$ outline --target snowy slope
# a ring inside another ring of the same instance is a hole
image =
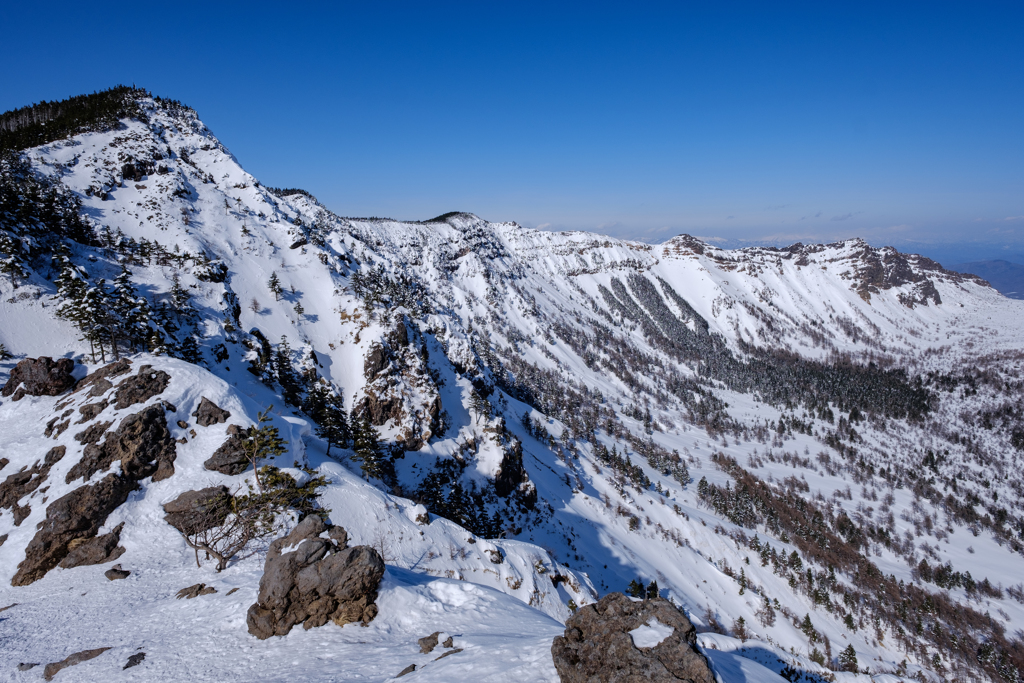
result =
[[[119,130],[86,133],[25,152],[36,170],[75,191],[101,245],[71,248],[91,279],[112,281],[125,262],[139,291],[155,303],[167,300],[177,278],[200,316],[197,339],[208,371],[165,357],[137,356],[172,375],[171,400],[184,420],[202,394],[250,421],[271,403],[292,450],[283,463],[304,459],[332,479],[322,501],[356,541],[380,547],[390,568],[378,618],[367,632],[352,626],[288,635],[288,654],[311,680],[337,675],[338,662],[319,653],[338,644],[348,680],[383,680],[405,667],[416,638],[444,627],[476,644],[431,667],[471,666],[498,679],[554,677],[546,648],[571,609],[637,579],[653,581],[704,630],[734,630],[741,616],[755,641],[802,655],[802,670],[816,670],[806,657],[825,648],[798,628],[805,613],[831,645],[833,660],[850,643],[869,673],[951,671],[955,660],[930,641],[908,650],[893,624],[872,625],[872,610],[844,604],[837,588],[827,606],[814,598],[797,571],[766,564],[744,539],[755,536],[786,558],[801,546],[763,525],[741,526],[699,496],[696,482],[736,485],[711,456],[731,458],[757,478],[871,530],[888,527],[899,545],[870,538],[861,552],[885,574],[942,594],[996,620],[1008,635],[1022,627],[1024,607],[1007,589],[1020,584],[1021,451],[1013,445],[1013,403],[1020,400],[1024,303],[1007,299],[976,279],[944,271],[933,263],[861,242],[724,251],[684,235],[655,246],[582,233],[547,233],[458,213],[419,223],[337,217],[306,194],[282,194],[260,186],[190,110],[143,98],[148,122],[126,119]],[[166,634],[210,627],[250,654],[189,675],[225,678],[281,664],[282,646],[250,643],[242,616],[256,591],[261,559],[240,561],[214,579],[241,591],[178,603],[166,597],[204,578],[156,507],[178,493],[223,479],[200,465],[224,438],[222,426],[180,446],[178,475],[147,487],[107,522],[127,521],[124,560],[140,570],[125,582],[134,591],[116,647],[137,648],[134,624],[148,624],[151,644]],[[379,408],[378,432],[388,443],[416,445],[394,461],[395,482],[363,479],[349,449],[326,450],[306,415],[285,406],[272,373],[263,383],[247,370],[258,343],[253,328],[274,345],[287,338],[296,369],[311,369],[342,392],[347,410]],[[783,351],[827,366],[840,360],[906,372],[905,389],[919,376],[933,403],[921,420],[859,403],[863,419],[840,407],[846,387],[833,387],[818,406],[772,398],[771,390],[728,365]],[[71,324],[55,317],[53,272],[38,258],[27,285],[0,280],[0,342],[18,357],[69,356],[96,365]],[[440,516],[420,524],[427,475],[454,461],[461,486],[481,494],[483,510],[501,521],[500,538],[487,539]],[[105,595],[94,604],[67,601],[101,634],[102,615],[124,596],[91,569],[56,570],[31,588],[5,588],[0,602],[36,605],[55,590]],[[4,452],[21,453],[2,474],[30,464],[45,451],[41,428],[56,399],[0,403]],[[60,653],[40,650],[44,617],[4,612],[19,644],[8,660],[52,661]],[[43,510],[38,504],[20,528],[0,514],[0,566],[8,581]],[[918,576],[922,558],[1003,587],[986,594],[938,587]],[[733,680],[762,680],[753,660],[722,645],[710,660]],[[977,493],[977,523],[967,522],[921,488],[929,481],[940,495]],[[512,478],[511,493],[497,495],[494,482],[513,471],[515,443],[521,443],[524,475]],[[145,159],[162,168],[140,179],[122,180],[124,163]],[[152,672],[167,677],[186,661],[168,648]],[[648,443],[685,466],[686,477],[640,451]],[[629,457],[635,476],[606,460],[603,447]],[[373,647],[380,664],[359,663],[358,643]],[[141,255],[142,240],[162,244],[167,257]],[[1010,515],[1002,526],[990,523],[998,506]],[[60,675],[85,675],[101,658]],[[765,600],[776,603],[774,621],[763,618]],[[282,282],[279,297],[267,288],[272,273]],[[701,347],[679,343],[684,326]],[[488,549],[501,549],[506,562],[493,565]],[[430,614],[445,615],[437,628],[426,625]],[[224,281],[208,274],[223,263]]]

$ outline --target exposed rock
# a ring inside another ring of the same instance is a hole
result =
[[[272,542],[266,560],[257,602],[250,607],[247,616],[248,632],[261,639],[287,634],[295,624],[302,623],[305,629],[325,625],[329,620],[341,626],[357,621],[367,624],[377,613],[375,602],[377,589],[384,571],[384,564],[379,554],[371,547],[363,546],[339,550],[332,540],[319,537],[327,527],[319,517],[310,514],[288,535]]]
[[[10,461],[6,458],[0,458],[0,470],[2,470]]]
[[[496,549],[485,549],[485,551],[489,556],[491,563],[496,564],[502,564],[504,560],[504,557],[500,549],[494,548]]]
[[[78,420],[77,424],[82,424],[93,419],[105,409],[110,404],[106,401],[99,401],[101,402],[80,406],[78,409],[82,417]]]
[[[176,595],[176,599],[192,599],[204,595],[213,594],[217,592],[215,588],[211,587],[207,587],[205,583],[198,583],[180,590]]]
[[[72,411],[69,410],[63,415],[52,418],[47,424],[44,434],[47,437],[53,436],[53,438],[57,438],[61,434],[70,426],[70,420],[66,420],[66,419],[58,424],[59,421]]]
[[[129,656],[127,662],[123,668],[123,670],[136,666],[142,663],[146,656],[146,652],[139,652]]]
[[[462,652],[464,650],[461,648],[457,648],[444,652],[433,661],[436,661],[442,658]]]
[[[57,396],[74,386],[75,381],[71,374],[74,368],[74,360],[62,358],[55,361],[47,356],[36,359],[26,359],[19,362],[11,372],[7,382],[0,391],[0,396],[7,397],[13,396],[15,402],[27,395],[34,396]]]
[[[611,593],[596,603],[582,607],[567,621],[564,636],[555,637],[551,650],[555,667],[562,683],[624,683],[633,681],[711,683],[715,680],[706,660],[695,648],[696,631],[685,615],[666,599],[657,598],[635,602],[621,593]],[[645,630],[659,634],[648,640],[640,637]],[[645,642],[653,643],[650,647],[644,646]],[[671,634],[664,635],[671,628]]]
[[[425,654],[432,652],[434,648],[438,645],[438,639],[441,632],[437,631],[422,638],[417,641],[420,647],[420,653]]]
[[[109,533],[89,539],[76,539],[68,544],[69,553],[58,565],[66,569],[81,566],[101,564],[115,560],[125,552],[125,548],[117,546],[120,540],[120,534],[124,526],[123,521]]]
[[[203,489],[184,492],[172,501],[164,505],[165,519],[168,523],[182,533],[194,533],[207,530],[216,526],[223,522],[229,512],[229,502],[231,497],[227,488],[222,485]]]
[[[399,678],[415,671],[416,669],[416,664],[411,664],[396,675],[395,678]]]
[[[173,476],[176,454],[174,441],[167,426],[165,414],[161,406],[151,406],[124,419],[114,433],[109,435],[101,445],[90,445],[85,448],[82,458],[67,474],[66,479],[68,483],[80,477],[87,481],[95,472],[107,469],[112,462],[119,460],[123,471],[127,477],[136,480],[152,475],[155,482]],[[87,432],[101,425],[93,425]]]
[[[125,579],[132,573],[130,571],[122,569],[121,565],[117,564],[104,572],[104,576],[111,581]]]
[[[20,671],[26,671],[39,666],[39,663],[19,663],[16,668]]]
[[[8,534],[2,534],[4,535],[0,535],[0,546],[1,546],[5,543],[8,538]]]
[[[111,648],[107,647],[81,651],[73,654],[58,662],[47,664],[44,670],[43,676],[46,681],[51,681],[56,674],[65,668],[93,659]]]
[[[16,606],[17,606],[18,603],[11,603],[13,604],[0,608],[0,612],[2,612],[10,609]]]
[[[87,387],[91,387],[89,394],[91,396],[98,396],[104,393],[112,387],[110,379],[130,372],[131,368],[131,360],[124,358],[96,370],[89,374],[75,385],[75,392],[81,391]]]
[[[223,423],[230,417],[231,413],[222,409],[205,397],[202,397],[199,405],[196,410],[191,415],[197,418],[197,423],[201,426],[206,427],[215,424]]]
[[[209,459],[204,462],[204,467],[208,470],[215,471],[229,475],[237,475],[249,468],[250,462],[246,455],[243,447],[246,441],[244,433],[240,431],[231,435],[213,454]]]
[[[454,647],[453,636],[448,635],[448,638],[443,641],[442,646],[446,648],[452,648]]]
[[[115,406],[119,411],[134,404],[143,403],[153,397],[162,393],[169,384],[170,376],[164,371],[153,371],[150,365],[142,365],[135,376],[125,379],[118,385],[115,395]]]
[[[102,395],[111,389],[113,385],[108,379],[100,378],[93,385],[88,394],[91,397],[97,397]]]
[[[178,420],[176,424],[179,426],[177,427],[184,429],[188,427],[188,423],[182,420]]]
[[[12,509],[15,525],[18,526],[30,513],[30,507],[18,505],[20,500],[34,491],[47,479],[51,467],[64,457],[67,449],[63,446],[56,446],[47,452],[42,463],[36,462],[31,468],[9,475],[0,486],[0,509]]]
[[[84,445],[93,444],[98,442],[113,422],[109,421],[98,423],[90,426],[80,433],[74,435],[74,439]]]
[[[67,556],[71,542],[77,539],[86,539],[94,537],[110,513],[127,500],[129,493],[137,487],[135,481],[120,475],[110,474],[94,485],[79,487],[49,504],[46,511],[46,517],[36,534],[26,547],[25,558],[18,566],[18,570],[10,583],[14,586],[28,585],[41,578]]]

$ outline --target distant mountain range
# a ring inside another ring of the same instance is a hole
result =
[[[1003,260],[987,260],[966,263],[950,266],[949,269],[957,272],[974,274],[986,280],[998,291],[1009,298],[1018,299],[1024,299],[1024,265]]]

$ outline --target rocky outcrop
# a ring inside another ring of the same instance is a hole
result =
[[[166,521],[183,534],[191,534],[208,530],[221,524],[229,513],[231,496],[227,488],[222,485],[203,489],[184,492],[172,501],[163,506]]]
[[[321,626],[331,621],[340,626],[357,621],[368,623],[377,613],[375,602],[377,589],[384,572],[384,562],[375,550],[366,546],[347,548],[336,540],[343,538],[335,526],[327,538],[320,538],[327,527],[319,517],[310,514],[288,535],[272,542],[266,560],[257,602],[250,607],[247,616],[248,631],[261,640],[276,635],[286,635],[294,625],[302,623],[305,629]]]
[[[98,483],[76,489],[49,504],[46,510],[46,517],[41,524],[39,530],[26,547],[25,558],[18,566],[18,570],[11,582],[14,587],[28,585],[41,578],[69,554],[71,543],[77,540],[94,538],[110,513],[126,501],[130,492],[136,488],[136,481],[121,475],[109,474]]]
[[[75,385],[75,381],[71,374],[74,368],[74,360],[64,358],[55,361],[48,357],[41,357],[36,359],[26,359],[19,362],[11,372],[8,382],[0,390],[0,397],[12,397],[16,402],[25,396],[58,396]]]
[[[44,680],[51,681],[57,673],[66,668],[93,659],[112,648],[105,647],[94,649],[81,651],[73,654],[61,661],[47,664],[44,669],[43,676]]]
[[[205,397],[202,397],[199,406],[191,415],[197,419],[197,424],[204,427],[210,426],[214,424],[224,423],[230,417],[231,413],[221,408]]]
[[[400,316],[383,339],[371,346],[364,360],[364,375],[367,380],[363,396],[355,405],[356,412],[366,414],[373,425],[381,426],[389,423],[404,427],[394,438],[406,450],[418,450],[433,436],[439,425],[442,407],[439,393],[427,367],[427,350],[422,334],[406,316]]]
[[[715,680],[706,660],[695,648],[696,631],[689,621],[670,601],[661,598],[639,601],[632,600],[621,593],[611,593],[594,604],[582,607],[567,621],[564,635],[555,638],[551,648],[554,664],[562,683],[624,683],[633,681],[711,683]]]
[[[236,475],[245,471],[249,467],[250,462],[245,452],[244,447],[246,440],[245,434],[240,428],[230,429],[236,425],[230,425],[228,438],[213,454],[204,464],[205,469],[229,475]]]
[[[153,371],[151,366],[145,365],[139,367],[137,375],[128,378],[120,382],[115,393],[115,406],[119,411],[137,403],[143,403],[153,397],[162,393],[168,386],[171,377],[164,371]]]
[[[89,539],[76,539],[68,544],[69,553],[58,565],[66,569],[82,566],[101,564],[116,560],[125,552],[125,548],[118,545],[120,541],[120,534],[124,526],[123,521],[109,533]]]
[[[41,463],[37,461],[32,467],[10,475],[5,480],[0,486],[0,509],[8,509],[12,510],[15,525],[18,526],[30,513],[30,507],[26,505],[20,505],[19,501],[33,492],[47,479],[51,467],[64,457],[66,450],[65,446],[56,446],[48,451]]]
[[[107,365],[89,374],[75,385],[75,393],[90,387],[89,396],[97,397],[103,394],[113,386],[110,380],[115,377],[128,373],[131,369],[131,361],[128,359],[121,359],[113,363]]]
[[[105,470],[115,461],[120,461],[123,474],[136,481],[152,475],[154,482],[169,478],[174,472],[173,464],[176,457],[175,444],[167,425],[163,405],[154,405],[126,417],[113,434],[108,434],[103,444],[95,445],[98,438],[86,440],[82,439],[87,445],[79,462],[68,473],[65,480],[69,483],[79,478],[86,481],[96,472]],[[102,425],[95,425],[82,434],[87,433]]]

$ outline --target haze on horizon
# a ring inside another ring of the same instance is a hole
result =
[[[0,111],[131,82],[192,106],[251,173],[268,185],[306,188],[338,214],[423,219],[455,209],[544,229],[581,229],[654,242],[685,232],[730,244],[829,241],[854,236],[932,255],[1024,260],[1024,42],[1018,38],[1024,11],[1017,3],[828,6],[796,3],[769,10],[759,5],[621,8],[608,4],[484,7],[473,4],[343,4],[282,12],[270,4],[134,6],[103,13],[72,3],[22,4],[7,9],[8,33],[0,52],[8,66],[0,82]]]

